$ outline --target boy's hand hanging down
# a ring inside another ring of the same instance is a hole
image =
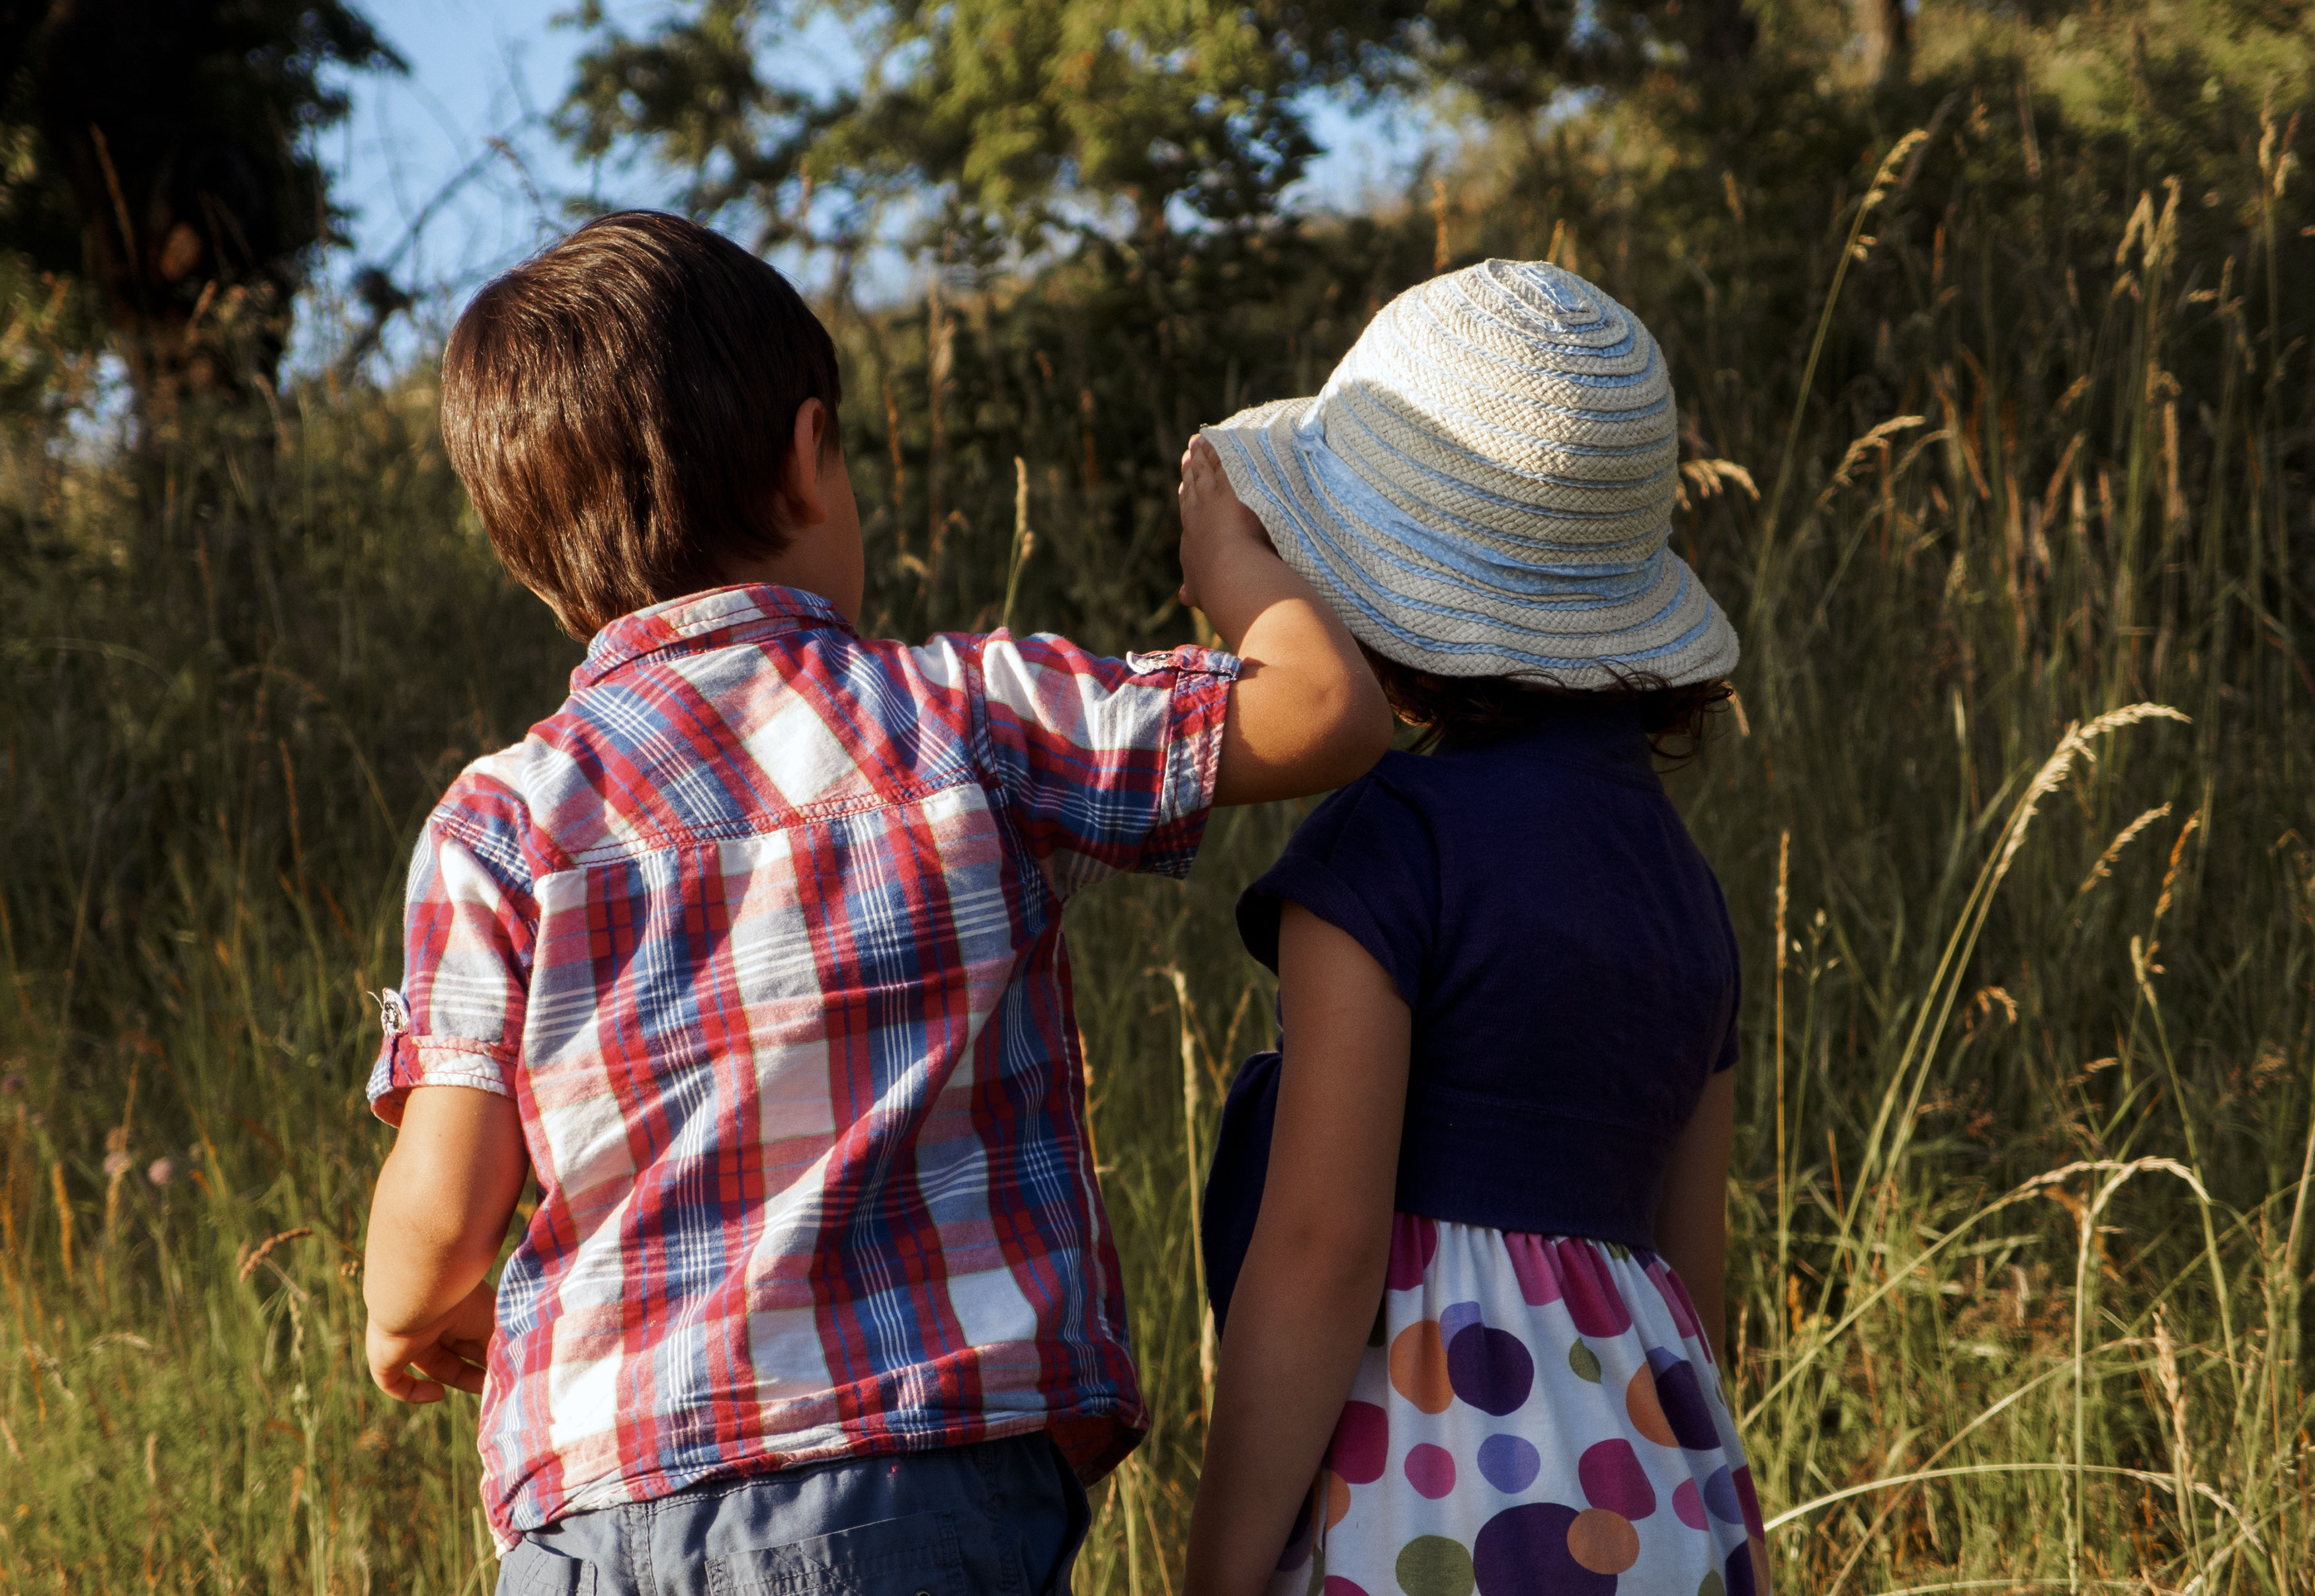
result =
[[[367,1358],[374,1381],[389,1395],[406,1402],[423,1404],[442,1400],[448,1388],[478,1395],[483,1391],[488,1344],[494,1327],[495,1291],[487,1281],[475,1287],[441,1320],[410,1334],[391,1333],[373,1317],[367,1328]]]
[[[1365,773],[1389,746],[1395,719],[1350,633],[1312,588],[1279,558],[1258,517],[1237,498],[1210,443],[1193,437],[1182,457],[1182,601],[1204,612],[1226,646],[1243,661],[1226,721],[1214,797],[1216,804],[1240,804],[1307,794],[1342,785]]]
[[[412,1088],[402,1111],[399,1130],[374,1195],[365,1255],[364,1290],[368,1312],[367,1357],[375,1383],[398,1399],[421,1404],[441,1400],[448,1387],[479,1395],[494,1319],[494,1293],[488,1281],[529,1169],[517,1108],[510,1098],[464,1086]]]

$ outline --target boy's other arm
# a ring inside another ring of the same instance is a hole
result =
[[[1275,1126],[1257,1224],[1230,1304],[1188,1547],[1187,1588],[1197,1596],[1255,1596],[1274,1569],[1347,1398],[1385,1288],[1411,1038],[1411,1013],[1383,968],[1348,933],[1290,902],[1282,913],[1278,956],[1284,1051]]]
[[[1716,1363],[1722,1360],[1725,1328],[1725,1199],[1735,1103],[1734,1069],[1726,1068],[1710,1075],[1699,1104],[1672,1148],[1660,1204],[1656,1228],[1659,1255],[1672,1266],[1690,1293]]]
[[[1260,521],[1234,494],[1211,444],[1194,438],[1182,458],[1183,602],[1203,611],[1223,642],[1243,662],[1228,709],[1213,802],[1240,804],[1298,796],[1336,787],[1365,773],[1389,746],[1394,726],[1392,712],[1353,637],[1313,588],[1278,557]]]
[[[419,1404],[442,1399],[445,1386],[478,1393],[494,1317],[493,1295],[484,1281],[501,1247],[529,1168],[517,1108],[510,1098],[472,1087],[437,1085],[410,1090],[396,1140],[380,1174],[372,1206],[364,1263],[364,1293],[368,1310],[368,1356],[374,1380],[392,1396]]]

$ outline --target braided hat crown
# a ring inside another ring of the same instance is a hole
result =
[[[1353,634],[1381,655],[1439,676],[1530,676],[1572,688],[1607,687],[1637,673],[1676,686],[1726,675],[1739,656],[1734,630],[1689,566],[1665,546],[1677,483],[1677,412],[1659,347],[1637,317],[1587,280],[1548,263],[1493,261],[1432,279],[1397,297],[1377,315],[1317,396],[1258,405],[1206,430],[1239,498],[1258,513],[1282,556],[1330,599]]]

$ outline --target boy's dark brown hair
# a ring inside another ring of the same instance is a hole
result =
[[[446,448],[504,565],[551,605],[566,631],[582,639],[625,613],[723,582],[727,557],[776,554],[787,545],[777,502],[799,407],[813,397],[829,408],[830,442],[841,388],[832,339],[794,289],[774,268],[714,232],[670,215],[633,210],[598,217],[485,286],[459,317],[444,352],[442,422]]]
[[[1415,752],[1427,752],[1445,744],[1474,746],[1498,740],[1546,719],[1559,706],[1571,703],[1593,704],[1612,700],[1634,703],[1654,754],[1670,765],[1683,764],[1702,750],[1720,707],[1734,696],[1734,687],[1725,678],[1674,687],[1650,674],[1610,668],[1618,676],[1617,685],[1604,689],[1572,690],[1539,678],[1504,677],[1458,678],[1424,673],[1361,646],[1395,713],[1421,730],[1413,746]]]

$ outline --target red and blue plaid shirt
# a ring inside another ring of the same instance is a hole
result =
[[[1051,637],[942,636],[921,647],[863,639],[818,597],[761,585],[720,590],[637,612],[598,634],[560,712],[464,773],[428,820],[410,873],[404,988],[384,997],[387,1036],[368,1093],[389,1122],[414,1086],[462,1085],[513,1097],[542,1197],[501,1278],[482,1414],[486,1506],[501,1543],[564,1515],[786,1466],[1047,1431],[1088,1479],[1117,1462],[1145,1430],[1114,1252],[1089,1149],[1060,914],[1068,895],[1113,871],[1185,872],[1204,828],[1235,660],[1196,649],[1108,661]]]

